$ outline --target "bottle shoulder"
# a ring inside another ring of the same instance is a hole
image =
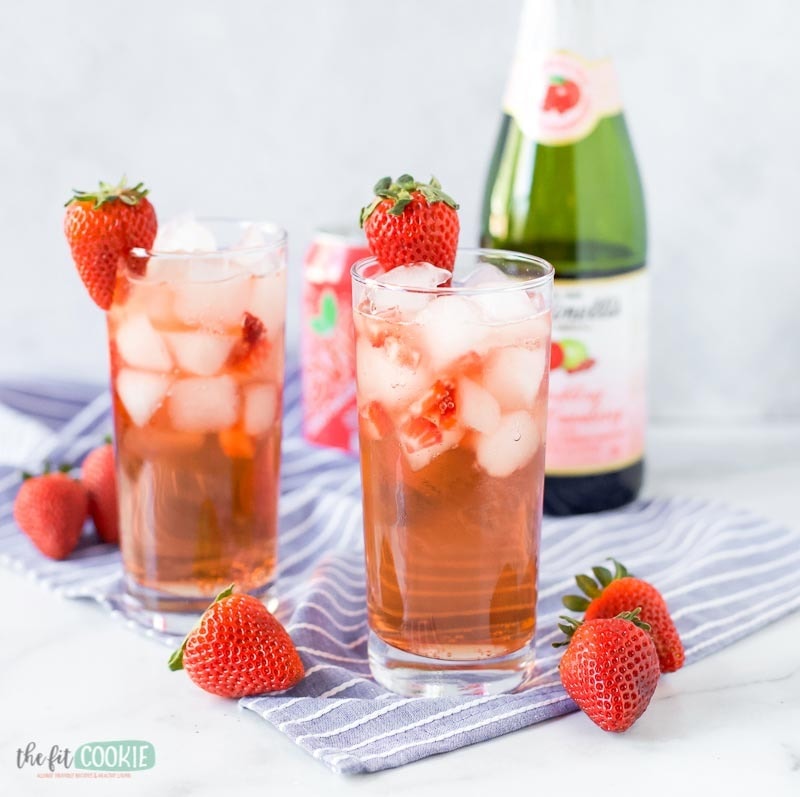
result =
[[[624,116],[620,113],[602,120],[591,133],[580,141],[558,146],[541,144],[527,136],[509,114],[503,117],[486,187],[481,228],[483,245],[499,246],[533,252],[553,262],[558,272],[567,275],[620,273],[642,267],[646,258],[646,215],[640,175]]]

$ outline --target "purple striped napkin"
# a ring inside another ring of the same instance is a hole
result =
[[[644,500],[619,511],[567,519],[546,519],[543,531],[536,672],[524,691],[506,696],[450,699],[405,699],[386,691],[370,678],[367,663],[359,475],[355,458],[306,445],[300,437],[299,380],[294,372],[287,381],[281,504],[280,586],[284,620],[304,659],[308,675],[295,689],[276,697],[248,698],[240,701],[336,772],[356,773],[382,770],[481,741],[576,709],[559,684],[557,668],[559,653],[551,648],[562,594],[572,588],[572,576],[614,553],[639,575],[655,582],[664,593],[684,641],[690,664],[800,606],[800,535],[750,513],[699,500],[683,498]],[[12,522],[11,507],[18,484],[17,470],[0,466],[0,560],[66,596],[96,600],[118,615],[121,582],[118,550],[99,544],[89,532],[68,562],[50,562],[39,555]],[[0,403],[43,423],[52,432],[29,457],[77,462],[109,429],[109,396],[99,388],[52,383],[0,385]],[[16,461],[16,455],[0,439],[0,461]]]

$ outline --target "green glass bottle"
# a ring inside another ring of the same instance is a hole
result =
[[[481,245],[532,253],[549,260],[556,268],[544,507],[550,514],[571,514],[615,508],[636,498],[642,484],[646,417],[645,379],[647,342],[646,218],[640,177],[622,109],[611,62],[597,46],[592,18],[594,0],[526,0],[517,50],[504,102],[504,112],[486,186],[482,219]]]

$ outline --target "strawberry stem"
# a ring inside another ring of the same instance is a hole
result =
[[[199,626],[205,613],[204,613],[190,631],[184,638],[179,648],[172,653],[168,661],[169,669],[172,671],[183,669],[183,654],[188,640],[191,635]],[[231,584],[217,595],[210,606],[230,596],[233,592],[235,584]]]
[[[74,202],[92,202],[94,210],[106,204],[118,200],[129,206],[136,206],[148,193],[148,189],[144,188],[144,184],[140,182],[130,188],[124,175],[116,186],[103,181],[99,181],[99,188],[93,192],[85,192],[73,188],[73,196],[64,205],[68,206]]]
[[[557,642],[552,643],[552,647],[556,648],[568,646],[575,632],[583,625],[584,621],[564,615],[559,618],[562,622],[558,622],[558,628],[565,634],[566,638]],[[629,621],[646,632],[650,632],[652,626],[640,619],[641,607],[637,607],[636,609],[618,614],[615,619],[620,619]]]
[[[394,183],[391,177],[381,178],[374,186],[375,199],[361,210],[359,226],[363,227],[366,221],[379,204],[385,200],[391,200],[391,207],[388,211],[389,215],[400,216],[411,201],[413,193],[419,192],[429,204],[443,202],[457,211],[459,206],[454,199],[444,192],[440,183],[433,175],[428,183],[418,182],[410,174],[403,174]]]
[[[602,587],[608,586],[614,578],[613,574],[607,568],[600,566],[591,567],[595,577]]]
[[[604,566],[596,566],[591,568],[596,580],[584,574],[576,575],[575,580],[577,585],[584,595],[567,595],[562,598],[562,604],[571,611],[582,613],[587,610],[592,599],[600,596],[603,590],[613,581],[628,577],[631,575],[625,566],[613,558],[608,558],[614,565],[614,573]]]
[[[645,631],[649,632],[651,629],[651,625],[640,619],[641,607],[637,607],[636,609],[626,612],[622,612],[615,617],[619,619],[627,620],[634,623],[638,627]]]

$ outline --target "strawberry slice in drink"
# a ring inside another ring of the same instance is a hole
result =
[[[392,431],[392,422],[390,417],[386,410],[380,402],[376,401],[371,401],[361,409],[361,415],[364,422],[367,433],[372,439],[379,440],[383,438]]]
[[[420,470],[442,453],[456,446],[460,441],[465,431],[457,425],[456,385],[450,381],[437,380],[424,397],[411,406],[411,415],[400,427],[399,434],[402,445],[412,470]]]
[[[232,368],[244,371],[250,371],[255,370],[266,361],[270,351],[270,345],[267,335],[266,327],[260,319],[249,312],[245,312],[242,318],[241,327],[241,336],[234,346],[228,359],[228,365]]]
[[[443,438],[442,432],[436,424],[427,418],[419,417],[412,417],[403,426],[401,430],[405,450],[412,454],[441,443]]]

